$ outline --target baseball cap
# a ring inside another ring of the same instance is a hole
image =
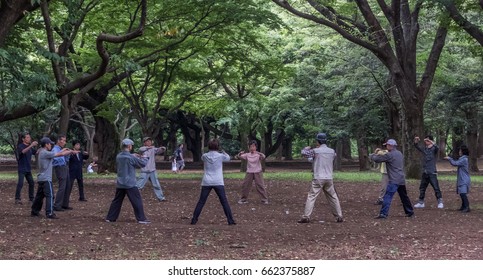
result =
[[[152,140],[152,138],[150,137],[144,137],[143,139],[143,143],[144,142],[148,140]]]
[[[327,135],[324,133],[318,133],[316,137],[316,140],[322,141],[326,141],[327,139]]]
[[[51,145],[56,144],[48,137],[43,137],[40,141],[41,145],[49,144],[53,144]]]
[[[397,144],[396,140],[392,139],[388,139],[390,140],[386,140],[388,141],[382,145],[388,145],[397,146]]]
[[[122,145],[126,146],[129,145],[134,145],[134,143],[131,139],[125,138],[127,139],[122,140]]]

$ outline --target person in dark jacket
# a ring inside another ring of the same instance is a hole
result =
[[[71,155],[69,161],[69,174],[70,182],[69,180],[70,187],[68,188],[69,192],[66,196],[70,197],[70,193],[72,190],[75,180],[77,180],[77,184],[79,189],[79,201],[87,201],[85,197],[84,191],[83,176],[83,164],[85,159],[86,161],[89,157],[89,154],[86,152],[81,150],[80,141],[74,140],[72,143],[74,151],[79,151],[79,153]]]
[[[33,178],[31,171],[31,161],[32,155],[36,153],[35,147],[38,145],[37,141],[32,141],[30,134],[26,133],[21,135],[21,143],[17,146],[18,164],[18,181],[16,190],[15,195],[15,204],[22,204],[21,197],[21,193],[23,186],[24,182],[24,178],[27,180],[29,187],[28,193],[29,199],[32,202],[34,198],[34,191],[35,186]]]

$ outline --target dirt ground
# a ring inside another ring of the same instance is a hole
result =
[[[103,259],[108,260],[136,259],[141,260],[161,259],[186,260],[210,259],[227,260],[292,260],[301,259],[350,260],[381,259],[400,260],[483,259],[483,185],[474,185],[469,196],[472,212],[464,214],[459,212],[460,200],[454,191],[454,182],[440,181],[445,201],[445,209],[437,209],[433,189],[428,187],[426,209],[416,209],[414,218],[405,218],[399,199],[396,195],[387,220],[374,220],[381,206],[373,205],[379,186],[377,182],[364,184],[335,182],[346,222],[337,223],[331,215],[324,196],[319,196],[310,224],[298,224],[304,205],[309,182],[266,180],[272,202],[268,205],[262,205],[256,192],[252,191],[249,204],[241,205],[237,204],[241,180],[225,180],[227,194],[237,225],[229,226],[214,192],[210,196],[197,225],[190,225],[190,219],[199,195],[199,180],[178,179],[164,180],[160,171],[161,182],[165,187],[167,202],[158,202],[149,184],[142,191],[146,215],[153,223],[146,225],[136,224],[130,203],[126,198],[119,220],[114,223],[106,223],[104,219],[115,191],[115,179],[85,179],[87,202],[79,202],[77,188],[73,190],[71,198],[74,210],[58,213],[59,220],[30,217],[30,205],[26,201],[26,185],[23,190],[24,205],[14,205],[15,180],[0,180],[0,213],[0,259],[7,260],[31,259],[66,260]],[[407,188],[413,204],[418,195],[418,183],[410,183]]]

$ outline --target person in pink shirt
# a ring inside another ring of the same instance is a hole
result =
[[[268,196],[263,179],[261,161],[266,158],[264,154],[260,152],[257,152],[257,141],[249,141],[249,151],[247,152],[242,151],[236,156],[239,158],[247,161],[247,169],[245,178],[242,184],[242,192],[240,200],[237,202],[240,204],[244,204],[248,203],[248,197],[250,190],[252,186],[252,181],[255,181],[257,191],[261,197],[261,202],[264,204],[269,204]]]

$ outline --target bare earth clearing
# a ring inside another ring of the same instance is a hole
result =
[[[127,259],[235,259],[247,260],[262,259],[325,259],[329,260],[374,259],[420,260],[435,259],[483,259],[483,185],[474,185],[469,196],[472,212],[465,214],[459,212],[460,200],[454,190],[454,182],[440,181],[445,201],[445,209],[437,209],[433,189],[428,187],[425,209],[416,209],[415,218],[405,218],[399,198],[396,194],[388,220],[374,220],[380,207],[373,205],[379,186],[377,182],[364,184],[335,182],[345,217],[345,223],[336,223],[330,212],[324,196],[319,196],[310,224],[297,224],[304,207],[309,182],[266,180],[271,197],[270,205],[262,205],[256,192],[252,191],[249,204],[243,205],[236,204],[241,188],[241,180],[225,180],[227,193],[237,225],[228,227],[221,207],[213,191],[210,196],[197,225],[189,225],[190,219],[199,195],[199,180],[165,180],[160,171],[161,185],[167,185],[165,192],[169,202],[157,202],[149,184],[142,191],[146,215],[153,222],[148,225],[136,224],[130,203],[126,196],[119,220],[115,223],[106,223],[104,219],[115,191],[115,179],[85,179],[87,202],[77,202],[78,194],[75,186],[71,196],[73,211],[58,212],[59,220],[30,217],[30,210],[25,185],[22,194],[24,205],[15,205],[13,198],[16,180],[0,180],[0,196],[3,200],[0,206],[0,259],[62,259],[67,260],[100,259],[114,260]],[[418,195],[418,183],[408,184],[408,191],[413,204]]]

